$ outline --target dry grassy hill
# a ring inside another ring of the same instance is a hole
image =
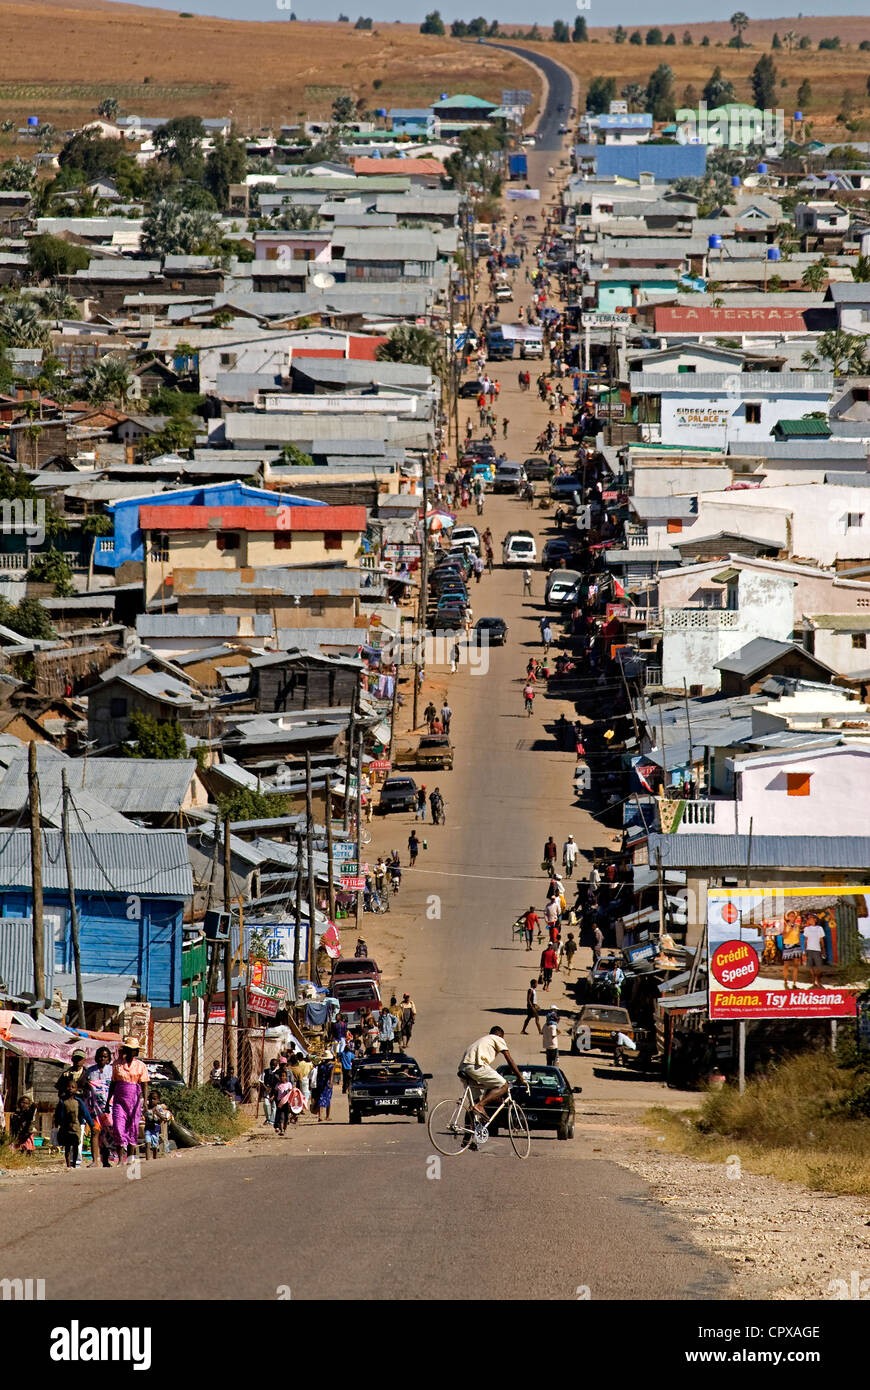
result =
[[[18,126],[33,114],[63,130],[88,119],[103,96],[116,95],[125,113],[172,116],[191,112],[219,116],[231,111],[245,131],[297,119],[301,111],[312,119],[328,115],[334,95],[348,92],[371,108],[428,105],[444,91],[469,91],[499,101],[503,88],[537,86],[529,64],[484,47],[420,35],[416,26],[376,22],[373,32],[355,31],[351,24],[290,22],[250,23],[197,16],[182,19],[177,12],[91,0],[78,5],[62,0],[2,0],[0,31],[7,50],[16,53],[15,76],[0,76],[0,119],[14,119]]]

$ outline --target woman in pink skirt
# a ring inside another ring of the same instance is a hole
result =
[[[126,1149],[127,1161],[136,1156],[138,1151],[139,1124],[143,1113],[145,1098],[145,1089],[149,1083],[149,1072],[139,1057],[140,1043],[138,1037],[129,1036],[124,1039],[117,1059],[114,1064],[108,1095],[107,1106],[111,1106],[112,1121],[122,1160]]]

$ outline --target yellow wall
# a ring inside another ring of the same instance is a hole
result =
[[[354,563],[359,546],[359,533],[343,533],[342,548],[326,549],[321,532],[293,532],[290,548],[276,548],[276,537],[285,537],[288,532],[238,532],[240,544],[236,550],[219,550],[215,532],[194,531],[169,533],[169,559],[163,562],[152,555],[153,543],[150,535],[145,548],[145,591],[146,603],[161,595],[161,587],[176,568],[194,568],[202,570],[253,568],[279,565],[304,566],[328,561]],[[172,596],[172,585],[165,590],[165,597]]]

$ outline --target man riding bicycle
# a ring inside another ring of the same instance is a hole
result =
[[[488,1118],[485,1107],[502,1101],[508,1094],[509,1084],[492,1065],[501,1054],[511,1068],[520,1084],[526,1085],[524,1079],[510,1053],[504,1040],[504,1030],[499,1026],[494,1026],[488,1034],[478,1039],[467,1048],[460,1063],[458,1074],[459,1078],[469,1084],[478,1098],[473,1107],[474,1112],[485,1122]]]

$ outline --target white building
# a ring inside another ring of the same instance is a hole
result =
[[[769,441],[774,426],[782,419],[794,420],[821,410],[827,414],[833,389],[833,377],[827,373],[764,372],[694,373],[658,374],[632,371],[629,380],[644,438],[674,445],[726,447],[734,442]]]
[[[870,560],[870,491],[861,485],[801,483],[797,484],[751,487],[701,495],[698,502],[699,514],[693,537],[714,536],[723,532],[751,537],[776,546],[790,556],[829,567],[842,560]]]
[[[720,588],[726,589],[726,607],[668,607],[663,599],[662,684],[665,689],[682,690],[684,678],[687,686],[707,691],[720,689],[720,673],[715,667],[721,659],[739,650],[753,639],[762,636],[778,641],[790,641],[794,624],[793,579],[783,575],[726,568]]]

